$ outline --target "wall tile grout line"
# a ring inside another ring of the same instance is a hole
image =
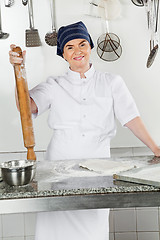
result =
[[[113,237],[114,239],[112,240],[116,240],[115,237],[115,211],[113,210],[112,209],[113,213]]]
[[[159,215],[160,211],[159,213],[159,206],[158,208],[158,221],[159,233],[159,240],[160,240],[160,213]]]
[[[1,220],[1,224],[2,234],[2,240],[3,238],[3,234],[4,236],[3,231],[3,224],[2,217],[2,213],[0,216]]]
[[[23,218],[24,230],[24,239],[26,236],[26,224],[25,213],[23,213]]]
[[[113,228],[114,231],[114,235],[113,233],[114,239],[115,240],[116,240],[115,237],[115,211],[112,212],[114,212],[113,219],[113,223],[114,229]]]
[[[137,209],[135,207],[136,213],[136,240],[138,240],[138,232],[137,229],[138,231],[137,222]]]
[[[155,233],[159,233],[159,231],[152,231],[148,230],[150,231],[137,231],[138,232],[145,233],[146,232]],[[126,233],[126,231],[116,231],[118,232],[114,232],[117,233]],[[132,233],[137,232],[135,231],[127,231],[127,233]]]

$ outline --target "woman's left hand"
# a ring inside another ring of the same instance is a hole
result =
[[[154,153],[155,157],[160,157],[160,147],[158,147],[156,143],[153,140],[145,127],[143,122],[142,121],[140,117],[136,117],[124,125],[127,127],[133,132],[135,136],[141,140],[144,144],[150,148],[153,153]]]
[[[158,146],[157,148],[154,152],[154,154],[156,157],[160,157],[160,148]]]

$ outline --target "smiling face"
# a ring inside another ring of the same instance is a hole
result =
[[[65,60],[69,63],[71,70],[81,73],[85,73],[90,67],[89,61],[91,52],[91,47],[88,41],[84,39],[73,39],[65,44],[63,51],[63,56]]]

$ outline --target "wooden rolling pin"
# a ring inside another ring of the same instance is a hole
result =
[[[32,120],[31,112],[30,99],[29,95],[28,88],[25,71],[24,65],[19,64],[15,64],[14,66],[14,70],[16,83],[18,100],[19,101],[19,105],[21,120],[22,129],[23,135],[24,145],[27,149],[27,159],[30,160],[36,160],[36,156],[34,150],[35,142],[34,138],[34,134]],[[19,55],[19,57],[22,57],[22,51],[20,47],[15,47],[17,48],[13,48],[13,52],[17,52]]]

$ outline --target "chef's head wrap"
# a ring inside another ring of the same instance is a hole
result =
[[[63,57],[63,49],[66,43],[70,41],[70,40],[77,39],[84,39],[88,41],[90,43],[91,49],[95,46],[94,45],[90,35],[86,27],[82,21],[79,21],[79,22],[65,26],[63,26],[58,30],[57,43],[57,55]]]

